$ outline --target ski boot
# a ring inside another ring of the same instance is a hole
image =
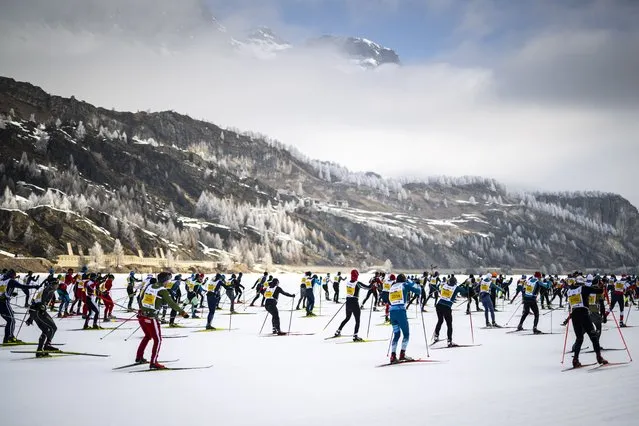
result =
[[[449,339],[447,342],[447,347],[457,347],[458,345],[453,342],[453,341]]]
[[[619,325],[621,328],[625,328],[628,326],[622,321],[621,320]]]
[[[339,329],[335,332],[334,337],[340,337],[341,335],[341,330],[340,331]]]
[[[44,358],[52,356],[47,352],[37,352],[36,354],[36,358]]]
[[[492,327],[497,328],[502,328],[502,327],[494,322],[492,323]]]
[[[111,322],[111,320],[109,318],[105,317],[102,322]],[[165,321],[161,323],[165,324],[167,322]]]
[[[542,332],[536,328],[533,328],[533,332],[535,335],[539,334],[543,334],[543,332]]]
[[[384,322],[386,323],[390,323],[390,319],[389,316],[385,316],[385,318]]]
[[[524,330],[522,326],[523,325],[518,325],[516,331],[522,331]]]
[[[216,330],[216,328],[208,324],[207,324],[205,328],[207,330]],[[171,325],[170,324],[170,328],[172,326],[175,326],[175,324]]]
[[[492,327],[489,321],[486,321],[486,328],[490,328]]]
[[[167,369],[167,367],[157,362],[149,365],[149,368],[152,370],[160,370]]]
[[[288,333],[284,332],[278,330],[276,334],[279,336],[288,335],[286,334]]]
[[[55,316],[58,318],[62,318],[63,317],[61,313],[59,313]]]
[[[83,329],[86,330],[90,328],[88,324],[84,324]]]
[[[149,362],[148,360],[143,357],[141,358],[137,358],[135,361],[136,364],[148,364]]]
[[[377,312],[378,310],[376,306],[374,306],[373,309],[373,311]]]
[[[398,360],[395,352],[393,352],[391,353],[390,362],[391,364],[395,364],[399,363],[399,360]]]
[[[169,328],[177,328],[180,326],[172,322],[169,323]]]
[[[607,360],[602,357],[600,353],[596,355],[596,358],[598,363],[604,365],[610,363]]]
[[[200,317],[194,314],[190,317],[193,319],[200,319]]]
[[[438,342],[439,341],[439,337],[438,334],[433,334],[433,339],[432,344],[434,344]]]
[[[101,327],[97,324],[93,324],[92,329],[99,330],[104,329]]]
[[[44,346],[44,351],[57,352],[61,351],[60,350],[59,348],[54,347],[49,344]]]
[[[402,361],[414,361],[414,359],[410,357],[406,356],[405,351],[406,350],[401,350],[399,360]]]
[[[578,368],[582,366],[582,365],[579,360],[578,357],[573,357],[572,364],[573,368]]]
[[[353,342],[362,342],[365,340],[361,338],[356,335],[354,335],[353,338]]]

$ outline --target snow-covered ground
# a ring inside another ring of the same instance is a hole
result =
[[[257,336],[266,314],[262,308],[246,308],[251,315],[229,315],[226,309],[215,314],[214,326],[228,328],[230,319],[233,330],[199,334],[195,329],[163,329],[164,336],[183,335],[188,337],[163,340],[160,360],[180,359],[170,366],[195,366],[213,364],[211,369],[128,374],[128,370],[115,371],[111,368],[133,362],[140,333],[125,342],[138,323],[130,323],[101,340],[108,331],[69,331],[83,326],[80,318],[56,319],[59,329],[55,339],[67,350],[109,354],[109,359],[73,356],[39,360],[9,351],[31,347],[0,348],[0,376],[3,380],[5,406],[0,423],[4,426],[71,426],[213,424],[230,425],[424,425],[607,425],[637,425],[636,395],[639,390],[636,364],[599,369],[562,372],[563,320],[567,314],[561,310],[541,316],[539,328],[552,335],[507,334],[507,329],[483,329],[483,313],[472,314],[476,347],[438,350],[431,349],[430,358],[447,362],[402,365],[385,368],[374,367],[387,361],[388,341],[344,345],[348,338],[327,340],[344,316],[343,309],[326,330],[322,329],[340,306],[322,299],[320,317],[305,319],[302,311],[292,311],[292,331],[317,333],[310,336],[261,337]],[[382,312],[366,310],[362,314],[360,336],[366,337],[370,317],[370,339],[388,339],[392,328],[383,324]],[[420,314],[410,309],[411,340],[407,353],[415,357],[427,357]],[[472,343],[470,322],[463,305],[454,310],[454,340],[459,343]],[[604,327],[602,347],[623,348],[618,331],[611,320]],[[632,354],[639,354],[639,327],[623,330]],[[279,303],[284,331],[289,327],[291,301],[282,295]],[[280,275],[283,289],[298,294],[299,275]],[[429,341],[436,322],[431,300],[424,316]],[[40,333],[35,325],[22,328],[19,338],[34,342]],[[610,351],[603,354],[609,361],[628,361],[626,351]],[[497,313],[497,323],[505,324],[518,302]],[[117,277],[114,299],[124,298],[124,275]],[[184,325],[204,327],[204,319],[178,320]],[[628,319],[630,326],[639,323],[639,315],[634,308]],[[249,274],[242,282],[249,289],[257,276]],[[594,362],[594,354],[583,353],[582,362]],[[131,316],[116,307],[115,315],[122,318]],[[352,333],[353,318],[342,333]],[[509,325],[516,325],[520,314],[516,312]],[[320,297],[316,297],[316,313],[320,313]],[[533,320],[531,316],[524,326],[530,330]],[[270,332],[270,318],[263,330]],[[570,333],[568,343],[569,349],[574,337]],[[592,347],[586,336],[584,347]],[[570,363],[570,355],[566,355],[566,368]]]

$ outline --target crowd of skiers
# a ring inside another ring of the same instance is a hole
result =
[[[300,279],[300,293],[296,309],[305,308],[307,318],[315,316],[315,288],[320,287],[320,295],[328,301],[341,304],[340,292],[341,282],[345,281],[345,316],[334,335],[338,338],[351,318],[355,319],[353,341],[363,341],[358,335],[361,312],[370,299],[370,310],[384,309],[385,322],[393,326],[391,363],[411,360],[405,355],[410,335],[406,311],[415,302],[418,309],[425,312],[428,302],[433,298],[437,320],[432,341],[437,343],[443,323],[447,328],[447,346],[454,346],[452,309],[458,297],[465,297],[466,314],[470,314],[473,302],[477,311],[483,311],[487,328],[500,327],[494,320],[498,299],[512,304],[521,293],[523,310],[517,331],[521,330],[530,313],[534,315],[533,334],[542,333],[537,328],[539,317],[538,297],[543,309],[551,309],[557,297],[560,307],[567,303],[571,314],[564,324],[571,320],[577,336],[573,349],[573,365],[580,366],[579,355],[584,334],[589,334],[599,363],[607,362],[601,357],[598,340],[601,329],[612,309],[619,307],[620,326],[624,327],[624,307],[637,304],[637,277],[631,276],[569,274],[566,278],[536,273],[530,276],[523,275],[517,280],[514,297],[510,297],[510,286],[514,280],[494,273],[476,277],[471,275],[460,283],[454,275],[441,276],[437,271],[424,272],[421,276],[376,272],[367,283],[360,282],[358,270],[351,270],[349,280],[340,273],[321,277],[309,271]],[[29,272],[20,283],[14,270],[3,270],[0,282],[0,314],[6,321],[3,343],[8,345],[21,343],[15,336],[15,319],[10,300],[20,289],[25,295],[25,305],[29,310],[28,326],[35,322],[42,331],[36,356],[43,357],[56,350],[51,343],[57,328],[48,311],[57,312],[58,319],[78,314],[84,318],[84,329],[99,328],[100,310],[103,305],[102,322],[110,321],[115,303],[111,296],[114,275],[91,272],[84,266],[79,274],[70,269],[63,275],[56,275],[53,268],[43,280]],[[167,323],[166,314],[170,307],[168,326],[176,326],[175,319],[178,314],[186,318],[198,318],[206,300],[208,311],[206,330],[214,330],[212,320],[224,294],[228,299],[231,313],[235,313],[235,305],[243,297],[242,273],[230,275],[216,274],[212,279],[196,272],[186,277],[165,272],[138,280],[132,271],[127,278],[128,311],[138,312],[138,320],[145,335],[138,349],[136,362],[149,362],[150,368],[164,368],[157,361],[161,339],[160,324]],[[282,335],[277,305],[279,296],[296,297],[279,287],[279,280],[265,272],[250,288],[256,292],[250,306],[262,299],[260,303],[271,315],[273,334]],[[152,339],[154,343],[150,362],[143,358],[145,347]],[[366,296],[360,301],[360,290],[366,290]],[[397,347],[402,336],[401,350],[397,356]],[[605,299],[610,309],[605,308]]]

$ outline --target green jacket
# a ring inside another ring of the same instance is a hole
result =
[[[148,285],[142,290],[138,300],[140,311],[143,316],[153,318],[157,317],[159,309],[165,304],[181,314],[185,312],[173,299],[170,295],[168,290],[158,283],[153,285]]]

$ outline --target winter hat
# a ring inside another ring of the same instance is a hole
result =
[[[396,280],[396,276],[393,274],[391,274],[389,278],[390,278],[391,281],[395,281]]]
[[[534,274],[534,277],[538,279],[541,278],[541,273],[538,271],[537,270]]]
[[[402,273],[400,273],[397,277],[396,282],[401,283],[406,282],[406,276]]]
[[[350,274],[351,276],[351,281],[355,281],[357,280],[359,276],[359,272],[355,269],[353,269]]]
[[[171,274],[168,272],[161,272],[158,276],[156,282],[160,282],[162,284],[170,280],[171,278]],[[149,282],[152,284],[153,284],[153,282],[154,278],[151,278]]]

